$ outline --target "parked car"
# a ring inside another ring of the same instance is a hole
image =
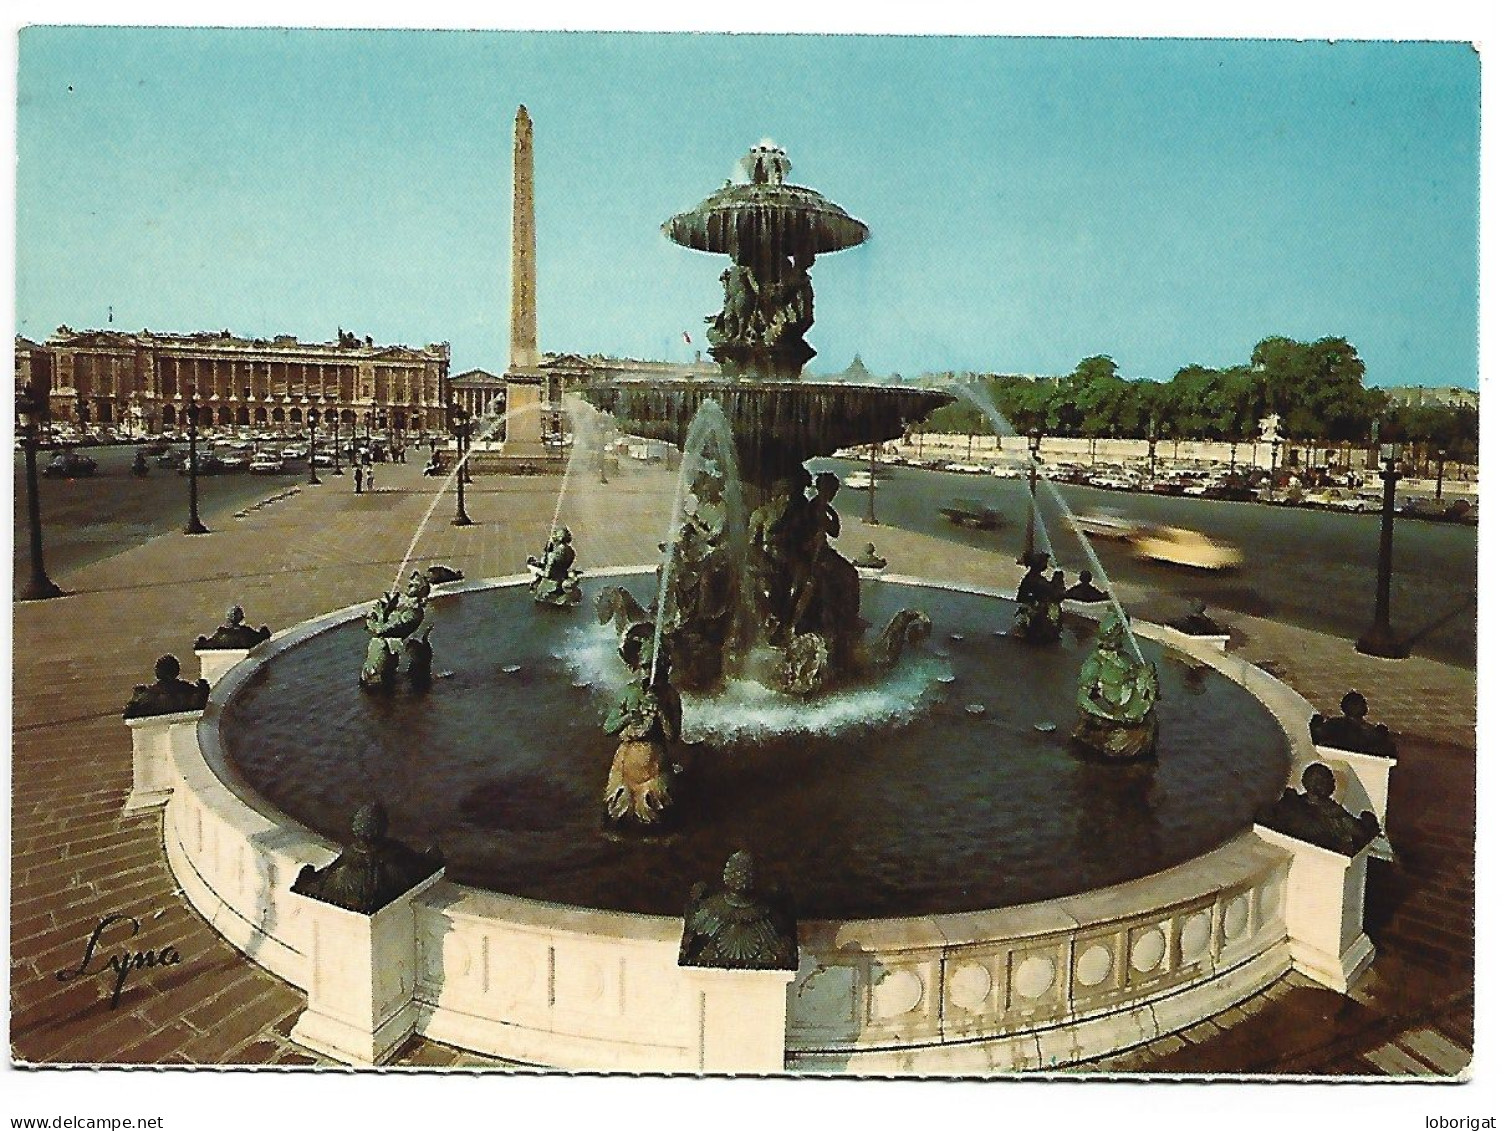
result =
[[[305,458],[307,454],[307,450],[306,446],[296,445],[290,445],[281,449],[279,454],[283,460],[299,460]]]
[[[94,459],[72,450],[58,452],[43,470],[43,476],[51,478],[69,478],[90,477],[94,475],[98,466]]]
[[[943,470],[950,472],[962,474],[989,474],[989,468],[983,465],[957,462],[944,464]]]
[[[1243,557],[1238,547],[1190,529],[1165,526],[1148,526],[1137,532],[1130,540],[1136,557],[1199,569],[1214,571],[1234,568],[1242,563]]]
[[[313,459],[313,465],[316,467],[333,467],[335,462],[332,454],[324,451],[315,452]]]
[[[975,499],[954,499],[946,506],[939,508],[939,513],[954,525],[973,529],[986,530],[996,529],[1005,524],[1000,510]]]
[[[253,457],[248,467],[249,472],[253,474],[276,474],[285,471],[285,463],[281,456],[271,453],[263,453]]]

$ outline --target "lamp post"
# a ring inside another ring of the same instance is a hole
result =
[[[1029,505],[1026,526],[1026,542],[1022,562],[1028,565],[1035,554],[1036,498],[1039,473],[1038,466],[1042,432],[1037,428],[1029,433],[1029,467],[1028,471]]]
[[[315,460],[316,454],[316,434],[317,422],[314,410],[310,409],[307,419],[309,430],[309,446],[308,450],[309,474],[308,485],[321,485],[321,480],[317,477]]]
[[[183,533],[190,535],[207,534],[208,530],[201,521],[198,513],[197,455],[198,407],[195,389],[191,386],[188,391],[189,433],[189,519]]]
[[[21,430],[25,455],[27,500],[30,548],[30,580],[20,596],[21,600],[39,600],[62,596],[64,592],[48,576],[45,569],[38,479],[36,465],[39,421],[46,411],[46,401],[37,396],[33,386],[29,384],[17,395],[16,406],[17,424]]]
[[[1408,654],[1408,647],[1397,638],[1390,623],[1390,595],[1392,572],[1395,487],[1401,475],[1397,470],[1394,446],[1388,446],[1383,457],[1384,467],[1380,474],[1384,485],[1377,569],[1377,582],[1374,619],[1371,626],[1356,643],[1356,650],[1364,654],[1387,658],[1405,658]]]
[[[1441,502],[1443,491],[1444,467],[1447,451],[1441,447],[1437,452],[1437,473],[1435,493],[1435,501]]]
[[[1149,479],[1150,490],[1154,491],[1156,480],[1156,452],[1158,437],[1158,421],[1152,419],[1149,426],[1147,441],[1148,445]]]
[[[876,440],[870,447],[870,462],[867,495],[867,513],[864,520],[867,525],[877,525],[875,505],[878,444]]]
[[[456,477],[457,495],[457,507],[456,514],[451,524],[455,526],[468,526],[473,524],[465,509],[465,499],[464,488],[466,483],[465,460],[468,449],[470,415],[464,408],[452,402],[451,407],[452,426],[456,436],[458,465]]]
[[[334,446],[334,462],[332,473],[337,476],[344,475],[340,461],[341,432],[341,423],[338,409],[334,409],[335,417],[333,426]]]

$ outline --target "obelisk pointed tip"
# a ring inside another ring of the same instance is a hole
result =
[[[520,103],[516,115],[516,120],[520,122],[529,121],[530,119],[526,105]]]

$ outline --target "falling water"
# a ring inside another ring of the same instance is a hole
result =
[[[979,409],[1000,438],[1017,436],[1013,428],[994,405],[971,385],[955,381],[950,388]],[[1030,522],[1038,539],[1045,544],[1047,554],[1052,560],[1056,560],[1056,554],[1044,518],[1039,509],[1034,493],[1030,494]],[[1029,470],[1029,457],[1024,460],[1012,459],[1006,462],[1011,466]]]
[[[1143,662],[1144,657],[1126,614],[1118,598],[1113,584],[1076,517],[1053,480],[1042,476],[1041,480],[1067,520],[1089,562],[1096,582],[1102,586],[1107,594],[1112,608],[1125,630],[1125,634],[1139,659]],[[1017,435],[1003,417],[998,408],[972,386],[958,382],[951,386],[957,393],[980,410],[1000,437]],[[1031,522],[1039,524],[1037,528],[1044,536],[1045,524],[1033,496],[1031,502]],[[1048,537],[1044,537],[1048,552],[1054,560],[1055,554]]]
[[[559,527],[561,514],[566,494],[573,479],[578,463],[593,454],[598,460],[602,458],[602,445],[596,420],[583,411],[583,406],[575,396],[566,399],[564,404],[565,411],[570,420],[574,441],[557,497],[550,528],[551,532]]]
[[[447,491],[456,475],[468,460],[475,449],[471,448],[457,461],[455,466],[438,487],[405,552],[392,585],[393,593],[398,590],[418,542],[441,499]],[[493,432],[517,412],[535,406],[522,406],[499,416],[478,436],[473,439],[474,443],[484,442]]]
[[[742,488],[730,423],[716,400],[708,399],[702,402],[686,434],[680,473],[677,479],[668,531],[666,535],[654,627],[651,678],[656,680],[676,542],[686,519],[684,509],[688,485],[696,473],[710,466],[719,467],[723,474],[723,503],[727,521],[721,538],[731,557],[730,565],[739,592],[733,596],[738,608],[743,607],[742,593],[745,574],[746,517]],[[734,630],[734,640],[740,638],[740,631]],[[715,460],[708,458],[709,451],[715,453]]]

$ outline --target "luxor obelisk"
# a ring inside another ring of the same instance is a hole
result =
[[[510,348],[507,374],[506,406],[509,414],[504,451],[507,456],[542,459],[546,453],[542,444],[543,422],[540,404],[544,383],[538,348],[536,291],[537,263],[534,200],[533,126],[525,105],[519,105],[514,122]]]

